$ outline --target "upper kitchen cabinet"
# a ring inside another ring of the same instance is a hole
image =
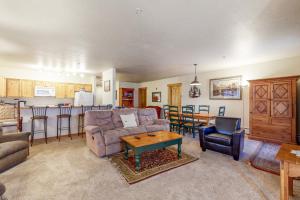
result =
[[[18,79],[12,79],[8,78],[10,79],[6,79],[6,96],[9,97],[20,97],[20,80]]]
[[[5,97],[6,95],[6,79],[4,77],[0,77],[0,97]]]
[[[90,92],[92,92],[92,85],[90,84],[85,84],[84,87],[85,91]]]
[[[75,91],[75,87],[74,84],[65,84],[65,98],[74,98],[75,94],[74,96]]]
[[[65,84],[61,83],[56,83],[55,88],[56,98],[65,98],[66,94]]]
[[[92,85],[90,84],[75,84],[74,87],[75,92],[81,91],[79,90],[82,89],[83,89],[87,92],[92,92]]]
[[[44,87],[55,87],[55,83],[54,82],[42,81],[35,81],[35,86]]]
[[[26,98],[30,98],[34,97],[34,81],[32,80],[20,80],[20,91],[21,95],[19,96]]]

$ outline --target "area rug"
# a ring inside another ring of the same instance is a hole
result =
[[[263,143],[256,153],[250,160],[250,162],[251,166],[264,171],[279,175],[280,173],[280,163],[279,161],[275,159],[275,157],[280,148],[280,145],[276,144],[268,143]]]
[[[199,159],[182,152],[182,158],[180,159],[177,158],[177,150],[172,148],[166,148],[168,149],[154,150],[156,151],[146,152],[142,153],[141,158],[141,169],[139,172],[135,171],[135,160],[132,152],[129,152],[129,156],[128,160],[124,159],[123,152],[110,157],[111,162],[118,168],[120,172],[129,184],[133,184],[146,179],[153,176],[172,169],[179,167],[197,160]]]

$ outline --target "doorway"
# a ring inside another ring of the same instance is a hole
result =
[[[138,89],[138,93],[139,99],[138,97],[139,101],[138,100],[139,104],[138,102],[139,105],[139,108],[145,108],[147,105],[147,89],[145,86],[144,88],[140,88]]]
[[[178,83],[174,84],[168,84],[168,104],[172,106],[178,106],[179,110],[181,109],[181,105],[182,91],[182,83]]]

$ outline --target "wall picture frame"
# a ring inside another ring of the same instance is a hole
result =
[[[106,80],[105,82],[104,80],[104,91],[106,92],[110,92],[110,80]]]
[[[242,85],[241,87],[242,80],[242,76],[234,76],[232,77],[227,77],[215,79],[210,79],[209,94],[209,98],[212,100],[241,100],[242,98]]]
[[[152,92],[152,102],[161,102],[161,92]]]

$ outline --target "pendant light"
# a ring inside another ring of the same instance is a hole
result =
[[[197,86],[201,85],[197,78],[197,74],[196,70],[197,68],[197,64],[194,64],[195,68],[195,76],[194,81],[193,81],[189,84],[192,86]]]

